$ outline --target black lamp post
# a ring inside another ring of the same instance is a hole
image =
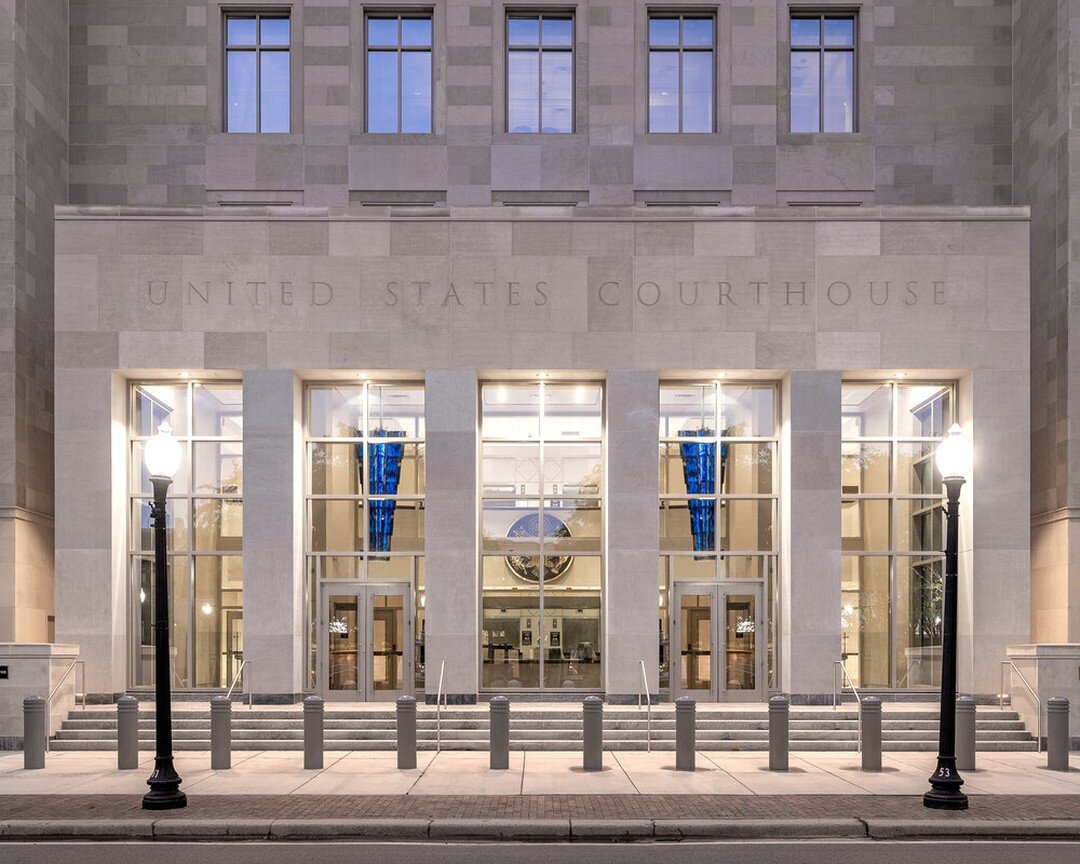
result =
[[[180,790],[181,779],[174,768],[172,749],[169,614],[166,538],[166,502],[167,490],[181,462],[182,454],[180,444],[172,437],[169,423],[161,423],[157,434],[145,444],[144,461],[150,475],[154,495],[151,511],[154,533],[155,560],[154,607],[156,753],[154,769],[147,783],[151,790],[143,796],[142,809],[160,810],[183,808],[187,802],[185,793]]]
[[[937,809],[964,810],[968,808],[968,798],[961,790],[963,780],[956,767],[955,746],[957,588],[958,554],[959,502],[960,491],[972,466],[972,450],[959,425],[954,424],[938,447],[934,457],[947,493],[945,567],[944,580],[942,654],[938,756],[936,768],[929,781],[932,788],[923,795],[924,806]]]

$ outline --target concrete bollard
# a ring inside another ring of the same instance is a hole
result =
[[[866,771],[880,772],[882,768],[882,705],[879,697],[869,696],[861,700],[860,709],[861,770]]]
[[[1047,702],[1047,769],[1058,771],[1069,771],[1069,748],[1070,744],[1069,729],[1069,699],[1061,697],[1051,697]]]
[[[139,703],[136,697],[124,695],[117,700],[116,712],[117,716],[117,764],[118,770],[138,769],[139,765],[139,750],[138,723]]]
[[[776,771],[787,771],[789,767],[789,700],[783,696],[770,697],[769,704],[769,770]]]
[[[603,769],[603,699],[598,696],[588,696],[583,701],[583,769],[587,771],[598,771]]]
[[[211,768],[215,770],[226,770],[231,768],[231,700],[224,696],[216,696],[211,699],[210,711],[211,715]]]
[[[398,698],[396,704],[397,764],[398,769],[415,769],[417,765],[417,719],[416,698],[406,695]]]
[[[683,771],[694,771],[696,767],[696,701],[690,697],[680,697],[675,702],[676,712],[675,726],[676,736],[676,770]]]
[[[45,769],[45,753],[47,734],[47,708],[46,701],[38,696],[30,696],[23,699],[23,733],[24,769]]]
[[[304,699],[304,770],[321,770],[324,766],[324,700],[316,696],[309,696]]]
[[[490,756],[489,767],[493,770],[509,770],[509,741],[510,737],[509,714],[510,700],[503,696],[496,696],[489,702],[489,738]]]
[[[957,770],[971,771],[976,769],[976,702],[971,696],[961,696],[957,699],[956,708],[955,748]]]

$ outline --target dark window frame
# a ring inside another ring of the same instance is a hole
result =
[[[577,108],[576,88],[577,84],[577,38],[576,15],[574,10],[536,12],[521,10],[508,10],[505,16],[504,28],[505,48],[505,94],[506,130],[508,134],[547,134],[551,135],[574,134],[577,130],[576,114]],[[571,127],[565,132],[545,132],[543,125],[543,55],[545,53],[569,53],[571,63],[570,100]],[[510,101],[511,97],[510,78],[510,55],[515,52],[536,54],[538,69],[538,86],[536,95],[538,107],[537,132],[516,132],[510,128]],[[571,28],[570,44],[545,46],[543,40],[543,23],[544,19],[569,21]],[[515,20],[537,20],[537,43],[529,45],[512,43],[510,35],[510,21]]]
[[[810,11],[792,10],[789,17],[788,34],[789,57],[788,64],[788,130],[790,134],[853,134],[859,132],[859,75],[858,71],[859,15],[854,11]],[[825,132],[825,57],[827,53],[846,53],[852,56],[852,126],[850,130]],[[797,132],[791,128],[794,114],[791,96],[791,60],[794,53],[818,53],[818,127],[816,132]],[[850,45],[826,45],[824,41],[824,28],[826,20],[846,20],[852,22],[852,40]],[[818,41],[816,45],[793,45],[791,39],[792,23],[798,20],[818,20]]]
[[[430,8],[400,12],[390,11],[373,11],[365,13],[363,21],[364,119],[364,130],[366,134],[433,134],[435,122],[435,77],[434,44],[435,40],[434,13]],[[402,132],[402,55],[407,52],[412,53],[428,53],[430,61],[430,102],[428,107],[429,123],[427,132]],[[370,85],[370,54],[375,53],[393,53],[397,54],[397,77],[398,95],[396,107],[396,131],[390,132],[381,131],[372,132],[370,128],[370,119],[371,107],[368,92]],[[407,46],[402,44],[402,20],[427,20],[431,27],[431,38],[427,46]],[[368,26],[371,20],[392,20],[397,22],[397,44],[393,46],[374,46],[369,43]]]
[[[222,35],[223,71],[222,128],[225,133],[236,134],[290,134],[293,129],[293,116],[292,105],[294,81],[292,72],[293,24],[291,11],[273,10],[225,11],[222,15]],[[261,56],[263,52],[283,52],[289,54],[289,128],[284,132],[262,132],[262,79]],[[228,103],[230,90],[229,69],[229,56],[234,53],[253,53],[256,59],[255,68],[255,130],[230,130],[229,125],[229,108]],[[264,18],[289,21],[289,43],[285,45],[263,45],[261,41],[261,22]],[[255,20],[255,43],[251,45],[233,45],[229,43],[228,26],[230,20]]]
[[[650,134],[714,134],[719,131],[718,112],[717,107],[719,64],[719,16],[713,11],[671,11],[651,10],[647,12],[646,29],[646,131]],[[683,53],[712,52],[712,65],[711,74],[712,90],[710,97],[712,107],[710,128],[705,132],[689,132],[684,131],[683,104]],[[651,57],[653,52],[678,53],[678,129],[674,132],[659,132],[651,129],[651,109],[649,103],[652,94]],[[686,46],[683,42],[683,23],[685,19],[696,20],[710,20],[713,26],[711,44],[706,46]],[[652,20],[675,20],[679,21],[679,38],[677,45],[652,45],[650,32]]]

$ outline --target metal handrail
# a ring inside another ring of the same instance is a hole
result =
[[[1037,752],[1041,752],[1043,748],[1043,738],[1042,703],[1040,698],[1021,671],[1012,660],[1000,660],[1001,681],[1001,687],[999,694],[999,709],[1003,708],[1005,692],[1005,667],[1009,666],[1020,679],[1024,686],[1035,701],[1037,708]],[[1012,701],[1010,692],[1010,705]]]
[[[898,682],[898,686],[902,687],[906,685],[910,686],[911,671],[916,665],[921,666],[923,661],[919,658],[914,658],[909,662],[904,675],[903,683]]]
[[[642,691],[643,689],[646,703],[647,721],[647,752],[651,752],[651,696],[648,686],[646,668],[643,660],[639,660],[642,683],[642,688],[639,688],[638,699],[638,709],[640,710],[642,706]]]
[[[860,708],[861,709],[862,698],[859,693],[845,667],[843,660],[834,660],[833,681],[833,708],[837,708],[837,701],[838,691],[843,689],[837,687],[837,676],[836,671],[838,666],[841,673],[841,679],[846,681],[853,693]],[[861,726],[861,710],[858,712],[857,731],[857,747],[860,754],[862,749]]]
[[[441,704],[443,696],[443,684],[445,669],[445,659],[440,662],[440,671],[437,691],[436,704],[436,752],[441,751]]]
[[[227,691],[226,698],[231,699],[233,691],[240,680],[246,667],[252,665],[252,661],[248,659],[244,659],[241,663],[234,678]],[[248,703],[249,711],[252,707],[253,701],[253,688],[247,686],[248,681],[244,680],[244,692],[248,698]]]
[[[85,710],[86,704],[86,693],[85,662],[80,659],[76,659],[68,666],[50,692],[46,700],[46,724],[47,728],[46,741],[46,749],[49,745],[48,743],[52,733],[52,715],[51,706],[54,698],[73,670],[78,667],[81,674],[83,686],[82,701],[82,709]],[[74,696],[75,704],[79,705],[78,680],[78,674],[76,680],[76,686]]]

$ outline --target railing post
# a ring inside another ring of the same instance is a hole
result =
[[[139,768],[139,744],[138,727],[139,703],[137,698],[129,695],[123,695],[117,701],[116,711],[117,719],[117,764],[118,770],[127,770]]]
[[[694,771],[696,767],[696,701],[690,697],[681,697],[676,700],[676,770],[683,771]]]
[[[969,771],[976,769],[976,724],[977,720],[975,699],[970,696],[961,696],[957,698],[956,707],[955,748],[957,769]]]
[[[211,768],[215,770],[225,770],[231,768],[231,699],[225,696],[214,696],[211,700],[210,708],[211,718]]]
[[[24,769],[45,769],[45,762],[47,707],[46,700],[38,696],[30,696],[23,699],[23,733]]]
[[[786,697],[778,695],[770,698],[769,703],[769,770],[776,771],[787,771],[789,767],[789,701]]]
[[[588,771],[598,771],[603,769],[603,699],[598,696],[587,696],[583,702],[583,770]]]
[[[304,768],[308,770],[321,770],[324,766],[324,700],[316,696],[309,696],[304,699]]]
[[[510,736],[509,717],[510,702],[506,696],[496,696],[489,702],[489,740],[490,754],[489,767],[493,770],[509,770],[509,740]]]
[[[398,769],[415,769],[417,765],[417,728],[416,699],[411,696],[405,695],[398,698],[396,704],[397,764]]]
[[[1069,771],[1069,699],[1061,697],[1052,697],[1047,702],[1047,769],[1057,771]]]
[[[861,755],[861,770],[866,771],[882,771],[882,705],[879,698],[872,696],[868,696],[861,701],[859,709],[860,713]]]

